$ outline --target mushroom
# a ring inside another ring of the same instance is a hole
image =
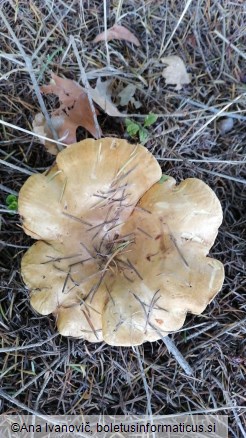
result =
[[[121,139],[106,138],[98,140],[88,139],[72,145],[57,155],[55,165],[45,173],[32,175],[21,189],[19,199],[19,212],[22,217],[24,231],[38,241],[27,251],[22,260],[21,269],[24,282],[30,290],[32,308],[42,315],[55,314],[58,330],[62,335],[85,339],[92,342],[104,341],[111,345],[131,346],[157,340],[182,327],[187,313],[201,314],[222,287],[224,276],[223,264],[207,255],[215,239],[223,217],[220,202],[213,191],[203,182],[194,178],[186,179],[178,185],[172,177],[162,183],[160,167],[155,158],[142,145],[132,145]]]

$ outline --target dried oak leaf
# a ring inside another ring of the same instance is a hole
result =
[[[180,90],[184,84],[189,84],[191,80],[190,78],[190,74],[187,73],[185,65],[183,61],[180,57],[179,57],[175,55],[171,56],[165,57],[161,59],[162,62],[168,66],[163,69],[162,75],[165,79],[166,80],[166,84],[171,85],[176,85],[175,89]]]
[[[95,89],[91,88],[90,89],[90,93],[92,98],[94,102],[102,108],[109,116],[116,117],[122,117],[122,114],[121,114],[113,103],[111,99],[111,89],[112,81],[111,79],[106,81],[102,82],[100,78],[98,78],[97,81]]]
[[[72,80],[60,77],[52,73],[51,75],[52,79],[49,85],[42,86],[41,91],[45,94],[54,94],[58,96],[60,103],[60,107],[56,110],[52,112],[52,117],[59,117],[59,122],[56,130],[59,138],[66,144],[71,144],[76,142],[76,131],[79,126],[83,127],[91,133],[95,138],[99,138],[101,135],[101,131],[99,132],[94,120],[93,114],[88,97],[84,89],[76,82]]]
[[[115,39],[121,40],[125,40],[134,44],[137,46],[141,46],[139,41],[132,32],[131,32],[123,26],[119,25],[114,25],[114,26],[108,29],[107,28],[107,32],[103,32],[96,36],[92,43],[95,43],[106,40],[109,41]]]

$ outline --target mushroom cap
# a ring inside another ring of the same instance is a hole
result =
[[[131,145],[124,140],[112,138],[105,138],[100,140],[88,139],[70,146],[58,154],[56,158],[56,164],[47,174],[35,174],[28,179],[20,191],[19,200],[19,212],[23,219],[23,227],[26,233],[36,239],[40,239],[64,241],[66,237],[71,238],[70,231],[74,233],[73,227],[75,222],[84,222],[85,226],[97,226],[101,222],[105,221],[105,217],[108,213],[107,224],[103,226],[105,230],[122,223],[131,213],[139,199],[161,176],[161,170],[155,158],[142,145]],[[70,220],[72,226],[67,226]]]
[[[222,217],[221,206],[214,192],[201,180],[190,178],[177,185],[173,177],[160,184],[161,169],[154,157],[142,145],[130,145],[125,140],[107,138],[99,140],[88,139],[73,145],[58,154],[55,165],[45,174],[31,176],[22,187],[19,198],[19,212],[23,219],[23,227],[26,233],[38,240],[24,255],[21,268],[23,279],[31,293],[31,306],[42,315],[55,314],[58,330],[62,335],[83,338],[92,342],[104,341],[112,345],[128,346],[141,344],[146,341],[154,341],[182,327],[187,313],[200,314],[222,287],[224,276],[223,264],[207,256],[215,240]]]

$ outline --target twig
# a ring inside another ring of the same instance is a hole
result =
[[[151,399],[149,391],[149,389],[146,378],[142,363],[142,360],[139,352],[138,347],[132,347],[133,350],[137,357],[139,365],[140,371],[143,381],[146,394],[147,402],[147,410],[146,415],[149,415],[151,418],[152,416]]]
[[[173,342],[170,337],[167,336],[163,337],[162,335],[162,339],[166,346],[170,354],[171,352],[179,364],[183,369],[187,375],[191,376],[193,375],[193,371],[192,369]]]
[[[197,337],[201,335],[202,333],[207,332],[212,328],[218,325],[218,322],[216,321],[209,325],[205,324],[205,325],[202,329],[198,330],[197,330],[193,333],[185,337],[186,341],[186,342]]]
[[[191,159],[173,158],[168,158],[156,157],[157,160],[162,161],[169,161],[182,162],[185,164],[190,162],[191,163],[208,163],[231,164],[229,165],[238,164],[246,164],[246,160],[232,161],[212,160],[208,159],[208,160]],[[236,182],[243,184],[246,184],[246,180],[221,173],[202,168],[203,167],[196,166],[196,170],[210,174],[216,176]]]
[[[229,406],[225,405],[219,408],[212,408],[202,409],[191,411],[187,411],[179,413],[174,413],[165,416],[166,418],[171,417],[171,418],[176,417],[187,415],[191,415],[204,414],[213,413],[226,410],[243,409],[243,410],[246,409],[246,405],[243,406],[239,405],[235,406],[227,405]],[[162,419],[164,417],[161,415],[155,415],[155,420],[158,421],[158,419]]]
[[[10,189],[7,187],[1,184],[0,185],[0,190],[2,190],[4,192],[12,194],[18,196],[18,192],[17,192],[14,190]]]
[[[48,365],[48,367],[43,369],[42,371],[37,374],[18,390],[13,394],[14,399],[15,398],[23,392],[34,383],[48,371],[52,370],[52,367],[56,365],[55,369],[59,367],[61,363],[61,359],[62,358],[58,357]],[[62,360],[63,363],[65,361],[65,357],[63,357]]]
[[[202,126],[193,134],[189,140],[189,143],[193,141],[198,135],[200,133],[214,120],[220,115],[226,111],[229,107],[238,101],[238,100],[246,95],[246,93],[244,93],[238,96],[222,108],[218,113],[213,116]]]
[[[220,164],[237,165],[246,164],[246,159],[242,160],[227,160],[211,159],[210,157],[203,159],[199,159],[185,158],[165,158],[157,156],[155,156],[156,159],[160,161],[182,162],[184,163],[188,162],[193,163],[211,163]]]
[[[74,1],[72,1],[72,4],[68,6],[68,8],[66,11],[52,28],[50,32],[48,32],[46,36],[42,41],[38,48],[37,48],[33,54],[31,59],[37,58],[37,56],[42,47],[46,45],[47,47],[48,45],[48,43],[47,42],[51,36],[57,28],[62,23],[64,19],[68,14],[71,10],[75,11],[72,9]]]
[[[6,126],[8,126],[14,129],[27,133],[29,135],[33,135],[31,136],[37,137],[41,139],[47,140],[50,142],[67,147],[67,144],[63,143],[58,140],[55,140],[41,135],[25,129],[12,124],[7,122],[0,119],[0,124],[2,124]]]
[[[41,346],[46,343],[50,341],[60,335],[57,333],[44,340],[37,343],[24,345],[22,346],[8,347],[4,348],[0,348],[0,353],[4,353],[9,352],[15,351],[13,352],[20,351],[35,348]]]
[[[244,327],[246,323],[246,318],[244,318],[240,320],[235,322],[235,323],[227,325],[221,331],[216,334],[213,334],[213,341],[217,339],[225,333],[232,335],[231,333],[231,329],[232,330],[239,326],[240,328],[240,326]],[[211,343],[211,339],[209,336],[209,339],[203,343],[203,347],[205,348]],[[191,348],[190,352],[193,354],[194,352],[200,348],[201,347],[196,346],[192,348]]]
[[[219,177],[233,181],[244,184],[246,184],[246,180],[244,179],[238,178],[228,175],[223,174],[218,172],[211,171],[200,167],[197,167],[197,170],[210,174],[215,176],[219,176]]]
[[[70,41],[74,51],[80,70],[81,74],[81,78],[84,86],[86,90],[90,106],[92,111],[94,123],[96,128],[98,138],[102,137],[101,136],[101,130],[99,126],[95,109],[94,104],[92,98],[90,94],[90,86],[87,78],[86,73],[82,64],[74,37],[70,34]]]
[[[17,400],[13,397],[8,394],[4,391],[0,389],[0,397],[1,397],[13,404],[17,406],[21,409],[35,415],[36,416],[45,420],[46,421],[56,424],[56,422],[54,421],[52,421],[52,417],[48,416],[46,416],[36,411]]]
[[[32,175],[36,172],[32,172],[28,170],[27,170],[15,165],[4,160],[0,159],[0,164],[1,164],[14,169],[15,170],[19,171],[28,175]]]
[[[116,16],[115,20],[115,24],[117,24],[117,23],[120,19],[121,9],[122,11],[123,1],[125,0],[119,0],[118,2]]]
[[[108,38],[107,32],[108,34],[107,23],[107,1],[105,0],[103,0],[104,8],[104,24],[105,42],[106,49],[107,61],[107,65],[109,68],[110,64],[110,56],[109,51],[107,38]]]
[[[214,33],[225,42],[236,52],[244,59],[246,60],[246,54],[241,51],[233,44],[224,36],[217,30],[215,30]]]
[[[30,246],[18,245],[12,244],[5,242],[1,240],[0,241],[0,245],[6,246],[7,247],[11,247],[23,249],[28,249],[29,247]],[[0,210],[1,214],[2,212],[5,213],[18,214],[18,212],[17,211],[7,210],[4,211]]]
[[[2,11],[0,10],[0,15],[5,25],[13,39],[13,40],[17,46],[25,62],[26,67],[31,78],[33,85],[41,110],[43,113],[45,117],[47,124],[50,129],[55,140],[59,140],[56,132],[53,126],[47,110],[43,99],[34,73],[32,64],[31,60],[27,55],[24,50],[20,42],[16,36],[9,23]],[[61,150],[61,148],[57,142],[57,146],[58,150]]]
[[[190,5],[192,1],[193,0],[188,0],[182,13],[179,18],[179,19],[170,36],[167,42],[164,47],[164,48],[161,47],[159,55],[159,59],[161,57],[166,50],[168,46],[172,40],[172,39],[180,24]]]
[[[232,403],[232,401],[231,399],[228,391],[224,391],[223,386],[220,380],[212,374],[211,377],[211,378],[221,390],[227,403]],[[242,436],[246,437],[246,435],[245,431],[238,414],[237,415],[236,409],[233,409],[233,413],[235,418],[236,424],[237,422],[238,427],[241,431],[242,432]]]
[[[1,397],[8,401],[16,406],[18,406],[21,410],[26,411],[42,419],[47,423],[55,424],[55,425],[60,423],[63,424],[64,422],[64,420],[60,420],[56,418],[54,418],[50,415],[47,416],[29,407],[8,394],[3,390],[0,389],[0,397]],[[79,433],[78,437],[79,436],[84,436]]]
[[[221,76],[224,70],[225,56],[225,41],[223,41],[222,46],[222,53],[221,60],[220,71],[218,76],[216,80],[218,80]],[[218,7],[221,12],[222,26],[223,32],[225,36],[226,33],[226,22],[225,17],[226,15],[225,10],[218,2]]]
[[[213,106],[209,106],[203,103],[195,101],[192,99],[186,97],[184,103],[187,103],[204,110],[216,114],[221,113],[218,115],[225,117],[230,117],[241,121],[245,121],[246,117],[236,113],[239,111],[231,112],[224,112],[224,108],[222,113],[220,109],[219,109]],[[184,114],[174,113],[171,115],[174,117],[186,117],[185,111],[184,109]],[[177,98],[181,100],[185,99],[182,95],[176,94],[175,94],[175,98]],[[218,107],[221,106],[223,107],[224,104],[219,104]],[[195,111],[190,112],[189,110],[189,114],[194,112]],[[157,117],[160,117],[159,113]]]
[[[154,325],[153,324],[149,322],[150,327],[156,331],[161,338],[165,344],[170,354],[171,353],[172,353],[174,357],[183,369],[187,375],[191,376],[194,374],[192,369],[186,360],[182,355],[169,336],[163,336],[162,332]]]

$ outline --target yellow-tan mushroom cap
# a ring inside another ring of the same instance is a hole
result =
[[[19,197],[19,212],[23,219],[23,227],[26,233],[37,239],[43,239],[63,241],[66,237],[71,238],[70,233],[76,222],[84,223],[85,230],[104,221],[104,229],[107,230],[120,224],[127,218],[140,198],[161,176],[161,170],[157,162],[147,149],[140,145],[132,145],[123,140],[111,138],[106,138],[98,140],[88,139],[69,147],[58,154],[56,158],[56,165],[46,174],[39,174],[31,176],[22,187]]]
[[[85,339],[92,342],[99,342],[103,340],[112,345],[138,345],[146,341],[154,341],[182,327],[187,312],[200,314],[221,288],[224,277],[223,265],[218,261],[207,256],[215,240],[222,217],[221,206],[214,192],[202,181],[190,178],[177,185],[172,177],[160,184],[161,169],[154,157],[142,145],[131,145],[124,140],[106,138],[99,140],[89,139],[73,145],[59,153],[52,169],[44,174],[31,176],[20,191],[19,210],[23,220],[23,227],[26,233],[38,240],[26,253],[22,260],[22,276],[31,293],[31,303],[34,309],[44,315],[51,313],[55,315],[58,329],[61,334]]]

